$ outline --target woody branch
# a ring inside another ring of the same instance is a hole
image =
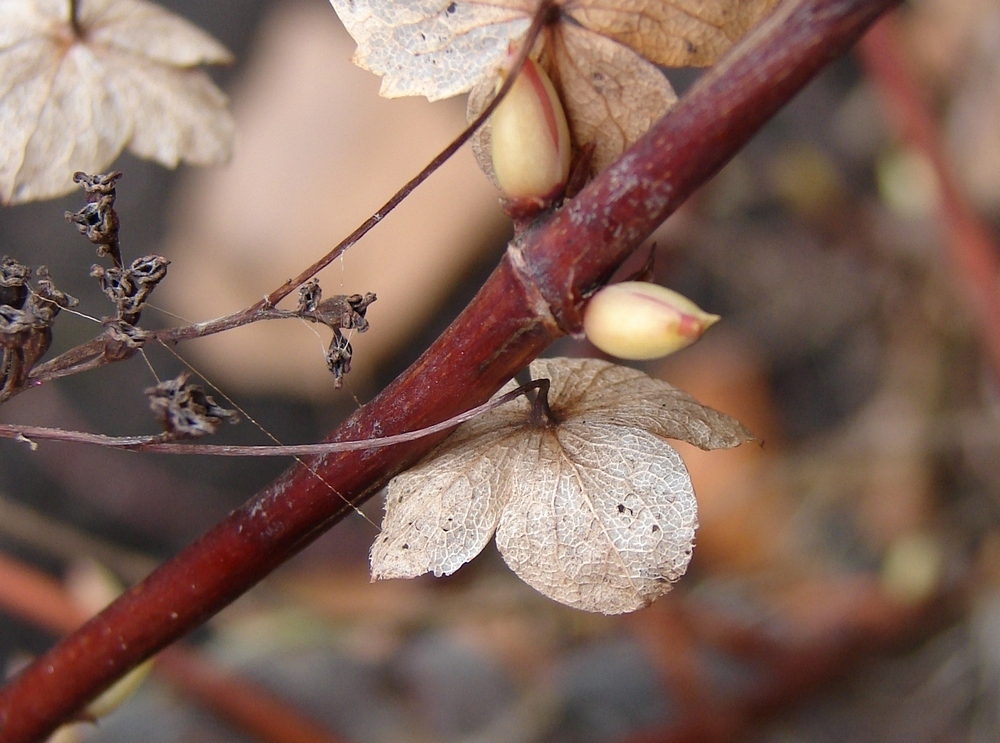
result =
[[[827,63],[844,53],[880,15],[899,0],[802,0],[781,5],[775,15],[735,47],[640,141],[572,201],[513,245],[468,307],[421,358],[372,401],[332,433],[331,440],[391,435],[435,423],[482,402],[561,334],[579,331],[583,302],[658,225],[735,154],[759,128]],[[215,614],[351,511],[351,506],[367,499],[398,472],[415,462],[444,435],[377,450],[338,453],[308,460],[309,469],[298,464],[92,620],[35,661],[0,691],[0,743],[39,741],[119,676]]]

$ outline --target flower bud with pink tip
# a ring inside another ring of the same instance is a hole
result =
[[[707,313],[681,294],[661,286],[647,282],[629,281],[604,287],[591,298],[585,310],[583,326],[586,336],[598,349],[618,358],[634,360],[646,360],[662,357],[686,347],[696,341],[712,325],[720,319],[718,315]]]
[[[491,154],[495,178],[505,196],[514,201],[532,201],[545,204],[561,195],[569,176],[571,157],[571,139],[564,110],[552,82],[542,68],[529,57],[504,99],[499,103],[490,120]],[[501,84],[506,75],[501,72]]]

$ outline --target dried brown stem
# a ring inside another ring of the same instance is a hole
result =
[[[256,322],[270,320],[284,320],[302,317],[298,312],[274,307],[265,307],[260,304],[229,315],[198,323],[155,331],[141,331],[140,336],[145,340],[158,340],[165,343],[171,343],[203,337],[244,326]],[[103,335],[71,349],[57,357],[34,367],[28,379],[37,384],[102,366],[123,357],[113,356],[109,358],[106,353],[109,341],[109,335]]]
[[[36,552],[67,562],[86,558],[99,562],[130,583],[137,582],[150,573],[158,563],[150,557],[101,540],[47,515],[0,495],[0,540],[9,545],[17,544],[26,546]]]
[[[889,121],[899,137],[927,157],[935,171],[940,191],[939,217],[945,233],[945,242],[956,276],[969,291],[961,292],[979,327],[984,345],[996,378],[1000,380],[1000,293],[997,288],[1000,277],[1000,244],[976,213],[954,175],[948,161],[940,131],[916,75],[895,18],[887,17],[877,24],[859,46],[860,55],[867,71],[885,99]]]
[[[82,38],[83,34],[83,30],[81,25],[79,16],[80,4],[80,0],[70,0],[69,7],[69,19],[70,25],[74,33],[77,38]]]
[[[531,384],[538,387],[532,399],[531,416],[532,423],[537,426],[549,426],[558,423],[549,404],[548,397],[550,385],[550,380],[546,379],[540,379],[538,380],[533,380]]]
[[[179,646],[166,649],[157,659],[155,670],[196,703],[264,743],[339,743],[339,739],[267,691],[230,673],[221,672],[195,652]],[[57,634],[71,632],[88,618],[61,585],[50,577],[0,554],[0,605],[4,610]]]
[[[176,442],[163,435],[113,437],[108,435],[16,424],[0,424],[0,438],[14,439],[34,448],[38,440],[58,441],[151,453],[237,457],[258,456],[305,456],[374,449],[413,441],[435,434],[452,430],[456,426],[515,399],[531,390],[539,390],[532,415],[539,420],[552,420],[553,416],[547,402],[548,379],[536,380],[476,407],[434,425],[396,435],[356,440],[297,445],[273,445],[251,446],[199,444]]]
[[[781,5],[774,16],[744,39],[626,154],[544,224],[529,231],[509,251],[465,311],[407,371],[332,434],[332,441],[389,435],[430,425],[482,402],[561,334],[579,331],[583,303],[642,241],[697,188],[720,169],[770,117],[827,63],[845,52],[880,14],[898,0],[802,0]],[[0,692],[0,742],[23,743],[41,739],[61,721],[130,668],[205,621],[330,527],[384,485],[394,474],[411,465],[440,439],[441,434],[393,447],[317,457],[308,463],[317,474],[297,465],[84,626],[29,666]]]

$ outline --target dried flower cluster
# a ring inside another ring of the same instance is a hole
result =
[[[78,304],[76,299],[56,289],[45,266],[37,268],[37,284],[33,287],[30,282],[31,269],[4,255],[0,263],[0,346],[2,353],[0,360],[0,404],[29,386],[29,373],[47,351],[52,339],[52,325],[60,310]]]
[[[313,279],[299,289],[299,302],[296,313],[301,318],[324,325],[332,329],[333,337],[326,353],[327,366],[333,374],[336,388],[340,388],[343,383],[343,376],[350,371],[353,349],[347,337],[342,334],[340,330],[356,330],[360,333],[367,331],[370,325],[365,317],[368,306],[376,300],[376,295],[370,292],[363,295],[338,295],[326,300],[322,300],[322,290],[317,280]]]
[[[169,438],[196,438],[215,434],[224,420],[235,424],[240,420],[234,411],[220,407],[199,385],[189,382],[187,373],[182,373],[176,378],[162,382],[145,390],[152,412],[160,422]]]

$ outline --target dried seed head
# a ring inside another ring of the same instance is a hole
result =
[[[117,305],[117,319],[126,325],[136,325],[140,319],[141,313],[149,296],[166,274],[170,261],[158,255],[148,255],[137,259],[127,268],[116,266],[106,269],[98,265],[92,266],[90,275],[98,280],[102,290],[109,299]]]
[[[222,408],[199,385],[189,382],[187,373],[181,373],[178,377],[165,381],[145,390],[151,410],[160,422],[169,437],[174,439],[198,437],[215,434],[222,422],[227,420],[231,423],[237,423],[239,419],[235,411]]]
[[[31,269],[6,255],[0,261],[0,305],[6,305],[18,309],[22,307],[28,294],[27,283],[31,276]]]
[[[497,182],[506,197],[516,200],[535,200],[546,202],[560,195],[569,176],[571,153],[571,139],[565,114],[557,93],[545,72],[533,60],[528,59],[506,96],[497,107],[490,120],[492,162]]]
[[[624,282],[604,287],[591,298],[585,310],[584,327],[587,338],[600,350],[622,359],[642,360],[662,357],[686,347],[698,339],[712,325],[719,320],[719,316],[705,312],[683,295],[661,286],[645,282]]]
[[[348,339],[340,333],[339,329],[335,329],[333,338],[325,354],[326,362],[330,371],[334,376],[334,389],[340,389],[343,384],[343,377],[350,372],[353,355],[353,349]]]
[[[82,172],[75,173],[73,180],[83,186],[87,199],[87,204],[78,212],[65,212],[65,218],[70,222],[76,224],[79,232],[97,247],[97,254],[101,256],[110,255],[116,267],[121,268],[122,264],[119,242],[119,219],[114,207],[116,196],[116,181],[123,175],[118,170],[109,174],[88,175]]]

